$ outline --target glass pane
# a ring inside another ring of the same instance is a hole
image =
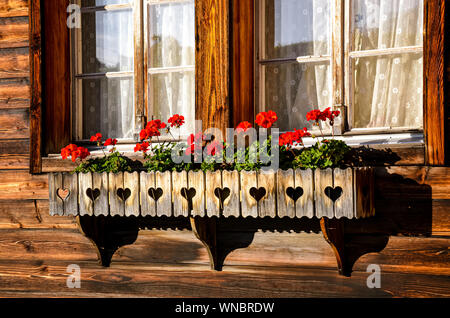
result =
[[[107,5],[124,4],[132,3],[134,1],[132,0],[82,0],[81,3],[82,7],[86,7],[103,6]]]
[[[119,138],[133,138],[134,130],[134,113],[133,100],[134,82],[132,78],[102,78],[98,79],[79,79],[77,83],[82,85],[82,109],[83,139],[89,139],[93,134],[98,132],[102,133],[104,137]]]
[[[423,45],[423,15],[424,7],[423,0],[353,0],[352,17],[353,33],[352,31],[353,43],[353,51],[391,48],[409,46]]]
[[[188,65],[195,65],[195,15],[194,0],[180,3],[168,3],[157,5],[149,5],[149,51],[150,67],[164,67]]]
[[[352,65],[354,72],[353,92],[354,118],[353,127],[358,128],[389,127],[402,127],[419,128],[423,126],[423,55],[410,53],[401,55],[357,58],[352,61]]]
[[[330,14],[332,0],[267,0],[265,6],[264,16],[264,21],[265,54],[263,54],[263,59],[282,58],[315,55],[329,55],[330,31],[330,25],[331,21]]]
[[[332,91],[331,90],[331,70],[329,61],[320,63],[303,63],[305,64],[292,63],[264,66],[265,88],[265,94],[264,103],[265,110],[273,110],[278,114],[279,119],[275,125],[282,131],[289,131],[295,129],[301,129],[305,127],[312,129],[312,123],[306,122],[306,115],[310,110],[319,108],[322,109],[331,106]]]
[[[92,73],[122,71],[133,71],[134,67],[133,17],[131,9],[124,11],[115,11],[109,12],[103,11],[91,12],[82,14],[82,27],[81,31],[82,37],[82,41],[77,45],[81,45],[82,55],[82,59],[81,64],[83,73]]]
[[[149,94],[150,98],[150,107],[154,110],[151,112],[155,119],[160,119],[166,122],[169,118],[175,114],[184,115],[186,123],[180,132],[183,135],[194,132],[194,124],[195,118],[194,114],[195,106],[195,76],[194,71],[187,71],[185,72],[174,72],[162,74],[155,74],[150,76],[150,90]],[[176,130],[175,137],[179,133]]]

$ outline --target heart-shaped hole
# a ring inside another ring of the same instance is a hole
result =
[[[294,189],[293,187],[289,187],[286,189],[286,193],[295,203],[302,195],[303,197],[304,192],[303,188],[299,187],[297,187]]]
[[[341,196],[343,192],[343,190],[340,186],[334,188],[332,187],[327,187],[324,192],[325,192],[326,196],[327,196],[334,202],[336,202]]]
[[[86,195],[94,202],[100,195],[100,190],[98,188],[94,189],[88,188],[86,191]]]
[[[266,189],[263,187],[258,188],[252,187],[249,192],[252,197],[258,202],[266,195]]]
[[[223,209],[224,201],[230,196],[230,192],[231,193],[229,188],[225,187],[226,188],[216,188],[214,192],[215,196],[219,199],[220,204],[220,208]]]
[[[120,188],[117,191],[117,195],[121,200],[125,202],[131,195],[131,190],[127,188],[126,189]]]
[[[70,194],[70,190],[68,189],[58,189],[57,192],[57,196],[63,201],[64,201],[68,198]]]
[[[196,190],[193,188],[188,189],[186,188],[182,188],[181,191],[181,195],[189,202],[191,202],[193,198],[194,198],[196,194]]]
[[[151,198],[155,200],[155,202],[159,200],[162,196],[163,194],[163,190],[160,188],[154,189],[156,188],[149,188],[148,193]]]

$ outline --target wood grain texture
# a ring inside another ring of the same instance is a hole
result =
[[[196,16],[195,20],[196,30],[196,77],[196,110],[195,108],[196,118],[203,121],[203,129],[214,127],[221,129],[224,134],[226,128],[230,127],[230,63],[229,59],[230,37],[229,27],[230,15],[230,7],[229,0],[205,0],[195,2],[195,6]]]
[[[259,172],[257,176],[258,180],[258,187],[264,187],[266,191],[265,196],[259,201],[258,206],[258,217],[262,218],[267,217],[272,217],[272,218],[276,217],[277,212],[276,211],[277,204],[276,203],[276,197],[277,191],[276,187],[277,183],[276,178],[276,172],[272,171],[265,172]]]
[[[328,218],[334,218],[334,206],[333,202],[330,198],[325,195],[325,191],[327,187],[334,187],[333,182],[333,169],[317,169],[314,174],[315,180],[315,191],[314,198],[316,210],[316,216],[319,218],[327,217]]]
[[[172,172],[172,189],[173,211],[173,216],[177,217],[181,216],[188,217],[190,213],[190,208],[188,200],[184,197],[183,197],[181,193],[183,188],[188,189],[189,187],[187,174],[186,170],[181,172]]]
[[[30,82],[28,78],[16,78],[12,79],[0,79],[0,108],[3,109],[26,108],[30,106]]]
[[[432,1],[425,1],[425,15],[424,19],[425,29],[424,54],[424,125],[426,145],[426,165],[444,165],[449,162],[448,157],[448,127],[448,113],[445,106],[445,50],[445,11],[448,4],[446,0]]]
[[[277,173],[277,209],[278,217],[284,217],[295,218],[295,202],[293,198],[288,196],[287,192],[289,187],[295,189],[294,172],[291,168],[288,170],[279,170]]]
[[[139,186],[139,172],[134,172],[130,173],[124,171],[123,176],[124,174],[123,189],[130,189],[130,195],[124,203],[125,212],[125,216],[129,217],[130,216],[136,216],[136,217],[140,215],[140,202],[139,195],[140,191]]]
[[[109,177],[108,190],[109,194],[110,214],[112,216],[125,216],[125,204],[123,200],[118,196],[118,190],[124,188],[124,175],[122,171],[118,173],[109,173],[108,179]]]
[[[92,194],[92,190],[93,191],[97,190],[93,183],[93,178],[92,173],[81,173],[78,175],[79,189],[79,215],[83,216],[87,215],[91,216],[94,215],[94,204],[95,198]]]
[[[295,170],[295,179],[294,183],[296,188],[300,186],[303,190],[303,194],[298,200],[295,204],[295,208],[296,212],[295,214],[298,218],[305,217],[312,218],[315,214],[314,210],[315,208],[314,196],[315,190],[315,172],[309,169],[307,170],[299,170]]]
[[[250,194],[250,189],[258,187],[257,178],[257,173],[252,171],[248,172],[244,170],[240,172],[241,197],[242,217],[254,217],[254,218],[258,217],[258,203]]]
[[[140,175],[140,194],[141,216],[157,216],[157,205],[155,199],[151,197],[149,193],[151,189],[155,190],[155,173],[153,172],[147,173],[143,171]]]
[[[207,216],[210,217],[215,216],[220,217],[221,213],[223,210],[221,198],[216,195],[216,189],[223,189],[222,182],[222,173],[219,171],[214,172],[208,171],[205,174],[205,188],[206,204]]]
[[[9,17],[27,17],[28,15],[28,0],[6,0],[1,3],[0,4],[0,18]]]
[[[30,113],[28,108],[21,109],[10,109],[4,110],[0,109],[0,139],[24,139],[29,137],[29,130],[30,118],[29,120]]]
[[[335,202],[334,207],[334,213],[335,217],[339,219],[344,217],[350,219],[356,217],[354,209],[354,191],[360,191],[360,184],[355,184],[354,188],[354,177],[352,169],[334,169],[333,179],[334,187],[341,187],[343,190],[342,196]],[[363,214],[362,217],[367,216]]]
[[[170,172],[156,172],[155,177],[155,188],[161,188],[163,191],[161,198],[157,201],[157,216],[173,216],[173,210],[172,197],[173,193],[172,186],[172,177]]]
[[[29,46],[29,28],[28,17],[9,17],[5,18],[0,18],[0,49],[6,48],[27,47]],[[35,7],[30,6],[30,15]]]
[[[240,180],[239,172],[235,171],[222,171],[222,182],[223,188],[228,188],[230,191],[230,196],[224,200],[223,216],[228,217],[232,216],[235,217],[239,217],[241,214],[241,210],[240,199],[241,195]]]
[[[194,172],[189,170],[188,177],[189,188],[196,190],[196,195],[192,199],[192,210],[190,215],[193,217],[202,217],[206,216],[206,210],[205,212],[206,207],[205,198],[205,177],[203,171]]]
[[[109,205],[109,201],[108,182],[109,182],[107,173],[100,174],[94,173],[92,176],[92,189],[99,189],[99,194],[98,198],[94,201],[94,207],[93,211],[95,216],[99,216],[103,215],[106,216],[110,214]],[[73,215],[78,215],[77,213]]]
[[[29,55],[29,48],[16,48],[14,49],[6,49],[0,50],[0,79],[7,78],[24,78],[29,77],[30,64]]]

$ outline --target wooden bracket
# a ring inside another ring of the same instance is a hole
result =
[[[358,259],[365,254],[373,252],[381,252],[386,246],[389,240],[389,235],[355,234],[347,234],[345,230],[345,219],[336,219],[322,218],[320,222],[322,232],[325,239],[331,246],[335,254],[337,262],[339,274],[343,276],[350,277],[353,270],[353,266]]]
[[[193,232],[197,238],[201,241],[206,248],[210,259],[211,269],[218,271],[221,271],[224,263],[219,261],[219,254],[217,240],[217,226],[215,218],[210,218],[190,217],[191,227]]]
[[[99,262],[103,267],[109,267],[114,254],[120,247],[133,244],[136,240],[138,235],[139,229],[138,223],[133,218],[121,217],[107,217],[101,216],[97,217],[93,216],[78,216],[77,221],[80,231],[93,242],[97,250]]]

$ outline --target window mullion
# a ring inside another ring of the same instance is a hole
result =
[[[133,8],[134,34],[134,94],[135,116],[135,129],[136,137],[138,131],[144,127],[145,123],[145,89],[144,84],[145,82],[144,77],[146,76],[144,66],[144,28],[143,24],[144,18],[143,0],[134,1]]]
[[[336,122],[335,128],[335,134],[339,135],[343,134],[348,126],[347,123],[347,106],[344,100],[345,96],[344,79],[344,3],[340,0],[334,0],[334,8],[332,16],[332,28],[331,32],[332,36],[331,54],[332,76],[332,92],[333,90],[332,98],[333,108],[340,110],[342,114],[340,122]]]

